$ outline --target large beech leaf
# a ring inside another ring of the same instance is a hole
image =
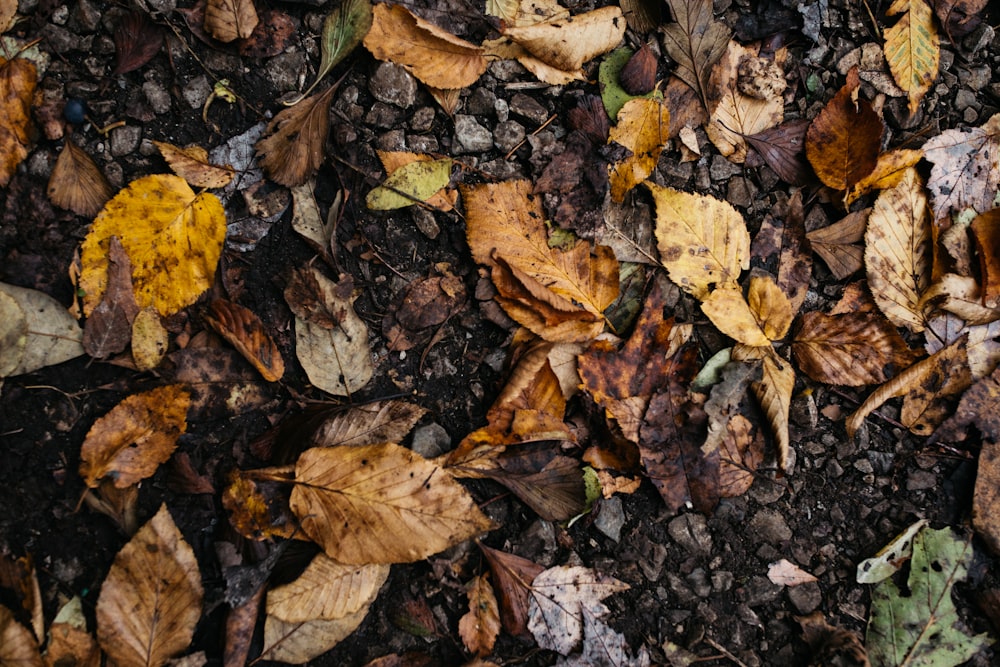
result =
[[[289,622],[302,622],[312,620],[332,620],[345,617],[366,608],[376,597],[390,570],[389,565],[343,565],[323,553],[319,553],[295,581],[270,589],[267,594],[267,613]]]
[[[285,621],[274,615],[269,615],[265,623],[263,647],[260,658],[294,664],[304,664],[329,651],[358,628],[367,615],[370,606],[366,606],[361,610],[333,620],[320,619],[298,622]]]
[[[220,41],[228,43],[237,39],[246,39],[252,34],[259,21],[258,15],[253,0],[207,0],[205,8],[205,30]]]
[[[926,324],[921,304],[921,296],[930,283],[931,269],[931,226],[922,182],[915,170],[909,169],[898,185],[881,193],[876,201],[868,220],[866,235],[865,259],[868,282],[876,303],[882,311],[895,325],[905,327],[914,332],[922,331]]]
[[[305,533],[323,547],[330,557],[347,564],[411,562],[425,558],[492,528],[493,524],[479,509],[467,491],[443,469],[402,446],[387,443],[378,445],[313,448],[303,453],[296,464],[295,481],[290,503]]]
[[[102,585],[96,611],[98,640],[102,648],[118,667],[159,667],[189,647],[200,616],[203,592],[198,564],[192,549],[184,540],[165,505],[162,505],[156,515],[138,531],[116,556],[111,568]]]
[[[655,234],[661,259],[672,281],[700,300],[705,299],[711,289],[728,285],[735,286],[741,271],[749,268],[750,237],[742,216],[728,203],[707,195],[691,194],[647,182],[656,204],[656,221]]]
[[[911,564],[906,591],[901,590],[892,579],[886,579],[873,588],[866,642],[869,658],[873,667],[952,667],[963,663],[994,641],[986,634],[971,635],[961,624],[952,596],[952,587],[966,578],[974,556],[971,535],[957,537],[951,528],[936,530],[925,528],[913,540]]]
[[[939,40],[931,8],[924,0],[895,0],[885,13],[889,16],[902,15],[896,23],[884,32],[884,52],[891,72],[896,82],[908,95],[910,114],[914,114],[921,100],[933,83],[937,75],[940,56]]]
[[[628,149],[630,153],[626,158],[608,166],[612,199],[616,202],[623,201],[625,194],[648,177],[654,170],[660,154],[667,140],[670,118],[669,110],[660,100],[639,98],[627,101],[619,111],[616,125],[610,129],[609,142],[614,142]]]
[[[514,26],[503,30],[503,34],[542,62],[561,71],[569,72],[577,70],[586,62],[597,56],[610,51],[620,43],[625,32],[626,24],[618,6],[607,6],[565,19],[558,17],[528,25]]]
[[[154,307],[162,316],[170,315],[193,303],[213,282],[226,231],[226,214],[219,199],[211,193],[196,194],[184,180],[178,176],[157,174],[143,177],[132,182],[107,203],[95,220],[81,247],[81,271],[79,285],[83,292],[83,310],[88,316],[99,303],[107,286],[108,255],[111,236],[118,236],[132,264],[132,279],[139,308]]]
[[[663,29],[664,46],[671,59],[677,63],[677,76],[697,92],[705,108],[709,108],[709,79],[714,65],[721,58],[729,43],[731,33],[724,23],[714,21],[712,0],[667,0],[674,22],[666,25]]]
[[[555,651],[567,656],[580,646],[583,639],[584,616],[589,615],[598,618],[605,616],[610,610],[600,601],[617,592],[628,590],[630,585],[585,567],[575,566],[556,566],[540,573],[532,581],[529,617],[529,628],[541,648]]]

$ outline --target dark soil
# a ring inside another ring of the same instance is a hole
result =
[[[746,496],[724,500],[711,516],[668,513],[651,484],[604,504],[569,528],[541,520],[498,485],[475,481],[470,490],[501,527],[484,542],[547,565],[584,564],[631,584],[631,590],[609,597],[611,625],[661,663],[666,640],[704,656],[703,664],[806,665],[810,656],[794,617],[820,609],[830,622],[864,633],[869,592],[854,580],[855,566],[919,517],[938,525],[968,525],[977,453],[931,447],[894,425],[892,405],[869,419],[867,429],[853,440],[819,410],[837,404],[847,415],[866,394],[799,382],[793,407],[794,470],[787,477],[764,471]],[[482,270],[472,262],[459,213],[369,212],[363,197],[383,177],[374,148],[400,148],[454,155],[454,124],[422,87],[405,109],[375,101],[371,82],[379,64],[361,47],[330,76],[347,75],[335,97],[327,160],[318,175],[316,194],[324,215],[341,189],[348,195],[336,229],[334,272],[350,274],[361,293],[356,309],[369,326],[377,375],[354,402],[404,396],[431,411],[423,423],[439,423],[455,443],[480,425],[503,384],[503,361],[511,332],[481,289]],[[170,45],[138,70],[116,76],[112,34],[127,8],[103,1],[21,0],[25,20],[12,33],[43,39],[40,46],[53,57],[43,84],[59,99],[82,98],[92,120],[72,130],[117,188],[144,175],[168,170],[149,140],[214,147],[274,116],[277,97],[311,82],[318,64],[318,28],[333,4],[256,3],[293,16],[297,27],[280,56],[255,58],[208,46],[192,36],[178,13],[156,14]],[[85,358],[3,381],[0,408],[0,549],[15,558],[30,553],[39,574],[47,622],[66,598],[79,594],[91,619],[103,578],[127,537],[112,520],[81,505],[80,447],[90,426],[124,397],[169,381],[168,371],[147,373]],[[289,366],[282,383],[265,388],[268,401],[241,415],[212,410],[192,420],[179,448],[214,485],[215,494],[179,493],[177,467],[169,464],[140,486],[138,513],[142,524],[165,502],[199,560],[206,590],[206,610],[191,651],[204,650],[211,664],[221,663],[225,586],[216,543],[236,540],[218,495],[231,469],[262,466],[249,445],[271,427],[331,398],[310,387],[295,359],[292,317],[281,294],[292,269],[315,260],[315,253],[290,227],[291,209],[266,222],[237,193],[227,201],[230,235],[212,296],[225,296],[257,312],[277,341]],[[381,655],[416,651],[445,666],[467,661],[456,627],[467,606],[463,584],[485,567],[477,551],[459,548],[417,564],[396,567],[361,628],[315,665],[361,665]],[[42,290],[68,305],[73,294],[67,270],[90,221],[49,205],[45,185],[61,143],[43,137],[0,197],[0,281]],[[566,134],[566,113],[584,93],[598,93],[596,83],[544,86],[520,68],[491,67],[458,108],[492,131],[498,123],[494,100],[503,101],[530,137],[516,149],[457,155],[466,167],[458,177],[472,183],[492,176],[537,178]],[[889,3],[830,0],[820,48],[802,31],[801,14],[779,3],[719,0],[716,14],[731,26],[767,25],[765,7],[789,17],[790,81],[799,91],[786,116],[811,118],[844,82],[837,61],[858,45],[880,41],[871,17],[883,18]],[[889,147],[913,147],[946,128],[978,126],[1000,109],[1000,42],[992,38],[993,14],[977,34],[943,47],[942,74],[914,119],[906,119],[904,100],[890,99],[885,108]],[[381,321],[402,288],[441,262],[463,279],[471,299],[467,308],[449,321],[438,342],[403,355],[387,352]],[[787,188],[767,167],[732,167],[710,148],[700,160],[681,164],[677,150],[663,152],[655,180],[731,200],[754,229]],[[457,34],[478,41],[491,31],[478,3],[451,0],[414,10]],[[965,622],[980,632],[989,629],[988,615],[976,606],[971,589],[992,589],[997,565],[985,559],[957,596]],[[492,657],[500,664],[554,664],[556,656],[503,634]],[[787,558],[820,578],[817,583],[786,589],[767,580],[768,563]],[[844,288],[817,261],[807,308],[824,309]],[[238,103],[212,102],[204,122],[197,83],[225,79],[242,98]],[[171,331],[188,339],[207,328],[198,304],[170,321]],[[274,577],[289,579],[303,562],[298,546],[287,550]],[[709,324],[695,319],[706,357],[724,344]],[[813,214],[824,223],[839,218],[835,210],[815,202]],[[581,424],[590,408],[577,398],[570,416]],[[607,534],[619,511],[625,522],[616,540]],[[527,96],[542,113],[525,112],[514,96]],[[677,312],[691,320],[698,308],[682,300]],[[126,122],[105,137],[95,126]],[[971,664],[996,664],[990,652]],[[971,104],[953,106],[960,90]],[[0,601],[17,607],[8,590]],[[660,78],[672,67],[660,59]],[[629,34],[634,46],[648,37]],[[596,79],[596,60],[586,70]]]

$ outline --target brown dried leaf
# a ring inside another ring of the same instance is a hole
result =
[[[744,137],[747,142],[756,150],[767,165],[783,180],[792,185],[804,185],[812,178],[812,170],[805,156],[805,136],[811,121],[804,119],[795,119]]]
[[[112,476],[116,487],[123,488],[140,481],[152,475],[160,465],[168,459],[176,447],[178,438],[186,431],[186,415],[191,395],[180,385],[169,385],[128,397],[104,416],[98,419],[88,432],[81,449],[80,474],[90,488],[95,488],[102,478]]]
[[[290,504],[305,533],[320,544],[330,557],[347,564],[411,562],[423,559],[493,527],[492,523],[479,509],[467,491],[439,467],[407,449],[390,443],[380,445],[313,448],[303,453],[298,460]]]
[[[297,578],[289,583],[269,590],[267,596],[267,613],[288,622],[303,622],[313,620],[334,620],[350,615],[367,608],[377,596],[389,573],[389,565],[343,565],[320,552]]]
[[[257,13],[253,0],[207,0],[205,11],[205,29],[217,40],[226,43],[239,39],[245,39],[250,37],[259,21]]]
[[[825,227],[808,232],[806,236],[813,250],[820,256],[837,279],[842,280],[864,267],[864,249],[855,243],[863,240],[871,209],[867,208],[850,213],[841,220]]]
[[[260,373],[264,379],[270,382],[279,381],[284,373],[284,364],[282,356],[273,340],[264,329],[264,325],[252,311],[238,304],[225,300],[217,299],[210,304],[206,320],[216,331],[239,351]]]
[[[482,657],[489,654],[492,650],[501,627],[498,604],[496,597],[488,581],[488,572],[473,579],[467,587],[469,603],[469,611],[459,620],[459,633],[465,646],[469,652]]]
[[[960,318],[968,325],[972,326],[990,323],[1000,319],[1000,311],[994,302],[990,305],[985,305],[981,289],[975,278],[948,273],[944,275],[927,289],[922,296],[922,304],[925,308],[930,307],[952,314]]]
[[[1000,186],[1000,114],[996,114],[980,127],[972,128],[959,128],[946,130],[928,140],[922,147],[927,160],[933,163],[927,187],[931,194],[935,222],[944,227],[950,226],[950,217],[970,207],[979,213],[992,209],[997,190]]]
[[[795,617],[802,627],[803,639],[809,646],[812,651],[812,657],[808,667],[826,667],[830,665],[841,665],[855,667],[869,667],[870,663],[862,640],[857,634],[840,627],[829,625],[820,611],[816,611],[806,617]]]
[[[48,639],[44,658],[46,667],[99,667],[101,662],[100,648],[95,638],[86,628],[87,623],[83,613],[81,599],[77,596],[63,605],[49,628]]]
[[[159,51],[163,43],[163,36],[160,28],[149,19],[147,14],[137,11],[131,11],[125,15],[115,29],[113,37],[115,45],[116,57],[116,64],[112,72],[112,76],[126,73],[140,68],[152,59]]]
[[[96,611],[98,639],[102,648],[118,667],[160,667],[187,648],[191,642],[196,624],[200,618],[203,592],[199,567],[193,549],[185,542],[164,503],[157,513],[120,551],[102,585]]]
[[[981,14],[988,4],[988,0],[934,0],[933,5],[935,12],[943,27],[947,36],[953,41],[974,31],[983,22]]]
[[[48,195],[53,204],[85,217],[92,217],[97,215],[114,193],[103,173],[86,152],[75,144],[71,139],[67,138],[52,171],[48,184]]]
[[[806,297],[811,276],[812,262],[809,243],[805,230],[801,190],[797,190],[783,206],[779,207],[765,217],[751,245],[751,266],[760,267],[777,276],[776,284],[788,299],[792,314],[797,313]]]
[[[711,0],[667,0],[674,21],[663,28],[664,46],[671,59],[677,63],[676,75],[698,93],[699,97],[706,110],[710,108],[711,88],[709,82],[713,67],[726,51],[731,34],[725,24],[714,20],[714,10]]]
[[[40,653],[38,643],[30,630],[16,621],[14,614],[7,607],[0,606],[0,664],[21,667],[45,667]]]
[[[32,142],[33,127],[30,112],[37,80],[37,72],[35,64],[25,58],[15,58],[9,61],[0,56],[0,117],[3,121],[0,125],[0,187],[5,187],[9,182],[17,167],[28,156],[28,149]]]
[[[899,419],[901,423],[916,435],[929,435],[948,417],[953,414],[959,395],[973,383],[973,332],[970,331],[967,346],[954,354],[939,357],[937,365],[929,372],[922,376],[919,382],[913,384],[905,395]]]
[[[829,315],[818,312],[809,312],[800,316],[792,342],[792,353],[800,370],[817,382],[836,385],[857,386],[882,383],[897,372],[910,366],[917,358],[916,353],[910,350],[893,325],[886,319],[876,314],[857,312]]]
[[[528,625],[531,585],[537,575],[544,571],[544,567],[524,558],[488,547],[477,542],[489,565],[494,577],[499,595],[501,621],[507,632],[516,637],[528,636]]]
[[[378,4],[374,6],[372,27],[364,39],[364,45],[377,59],[394,62],[402,66],[420,81],[434,88],[447,89],[460,89],[472,85],[485,71],[487,64],[482,48],[457,37],[438,27],[414,15],[403,5]]]
[[[852,187],[873,171],[877,163],[884,127],[882,121],[867,100],[856,100],[859,81],[856,70],[852,70],[848,75],[846,83],[824,107],[812,122],[806,134],[806,155],[817,175],[824,184],[834,189],[844,191]]]
[[[302,622],[290,622],[284,621],[275,616],[268,616],[265,623],[262,659],[284,662],[292,664],[304,664],[329,651],[356,630],[365,618],[369,610],[367,606],[355,613],[333,620],[313,620]]]
[[[1000,369],[995,369],[991,374],[979,380],[964,393],[953,415],[946,420],[935,432],[933,437],[935,441],[954,442],[964,441],[970,434],[969,426],[975,426],[982,435],[985,442],[1000,443]],[[979,465],[983,463],[981,453]]]
[[[256,143],[256,154],[262,167],[271,179],[285,186],[292,187],[303,184],[317,171],[323,160],[329,129],[329,105],[337,85],[300,101],[296,106],[282,110],[270,122],[264,136]]]
[[[267,9],[259,13],[259,20],[251,35],[240,43],[238,48],[240,55],[247,58],[260,59],[270,58],[285,52],[288,48],[290,43],[296,39],[297,26],[295,20],[286,13],[272,9]]]
[[[795,379],[795,373],[790,363],[781,359],[773,352],[763,357],[763,367],[761,380],[750,385],[765,413],[777,446],[779,469],[786,470],[788,462],[790,446],[789,423],[789,411]]]
[[[502,31],[505,36],[521,46],[544,63],[564,72],[579,70],[583,64],[598,56],[611,50],[621,42],[627,25],[618,6],[608,6],[567,18],[559,17],[527,25],[509,27]]]
[[[524,67],[541,81],[553,85],[565,85],[574,81],[586,81],[586,75],[582,69],[566,71],[553,66],[534,56],[525,48],[519,44],[512,42],[508,37],[504,36],[494,40],[487,40],[483,42],[483,54],[487,59],[516,60]]]
[[[210,163],[207,151],[202,147],[195,145],[182,148],[166,142],[153,141],[174,173],[183,178],[193,187],[213,189],[226,187],[235,176],[235,170],[230,166],[218,166]]]
[[[423,416],[427,413],[426,409],[408,402],[389,400],[356,406],[327,420],[318,427],[309,442],[314,446],[326,446],[347,445],[356,446],[377,444],[383,442],[401,442]]]
[[[995,305],[1000,301],[1000,209],[992,209],[977,216],[971,223],[969,228],[975,241],[979,264],[982,283],[982,293],[983,303]]]
[[[199,348],[189,347],[169,353],[165,365],[159,371],[167,381],[183,384],[192,393],[188,418],[192,421],[230,418],[264,406],[271,398],[258,373],[236,352],[227,348]]]
[[[263,469],[252,471],[234,471],[230,474],[229,483],[222,493],[222,504],[229,514],[230,523],[237,532],[248,539],[258,541],[275,537],[289,539],[305,539],[289,507],[288,498],[289,494],[287,482],[293,481],[290,473],[286,474],[283,469]]]
[[[586,498],[585,487],[579,459],[559,455],[560,449],[558,444],[551,442],[533,442],[524,444],[494,449],[495,455],[492,459],[485,457],[475,462],[482,466],[481,475],[504,485],[543,519],[549,521],[565,521],[584,512]],[[533,430],[519,425],[524,416],[519,414],[514,429],[526,428],[529,432]],[[463,476],[460,469],[455,469],[457,478]]]
[[[626,102],[619,112],[616,125],[610,129],[608,143],[613,142],[628,149],[629,156],[608,166],[612,199],[616,202],[622,202],[627,192],[646,179],[653,171],[668,137],[670,115],[667,107],[656,99],[636,98]]]
[[[131,278],[131,263],[117,236],[111,238],[108,254],[108,270],[107,287],[102,299],[85,323],[83,334],[83,345],[86,352],[95,358],[102,359],[121,352],[127,347],[132,337],[132,324],[139,310],[135,300]]]
[[[725,435],[720,446],[719,494],[721,498],[737,497],[749,490],[755,478],[755,472],[764,459],[764,441],[761,430],[755,428],[751,422],[741,415],[732,415],[725,426]]]
[[[266,590],[262,585],[251,597],[230,609],[226,617],[225,644],[223,655],[223,667],[245,667],[253,641],[261,604]]]
[[[972,517],[973,525],[977,533],[982,537],[994,554],[1000,553],[1000,443],[988,435],[984,440],[978,459],[977,474],[973,498]],[[997,415],[996,395],[991,397],[993,415]],[[979,411],[983,412],[989,409],[985,404]],[[995,379],[993,383],[991,388],[996,389]],[[963,403],[967,400],[963,397]]]

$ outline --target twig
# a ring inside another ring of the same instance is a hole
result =
[[[740,667],[749,667],[730,652],[724,647],[716,642],[709,636],[704,637],[704,641]]]

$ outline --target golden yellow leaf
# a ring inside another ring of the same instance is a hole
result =
[[[265,623],[263,649],[260,658],[292,664],[304,664],[327,652],[353,633],[366,617],[369,610],[367,606],[355,613],[333,620],[314,620],[302,622],[292,622],[284,621],[275,616],[268,616]]]
[[[886,12],[887,16],[903,15],[895,24],[884,32],[884,53],[893,77],[898,85],[908,94],[910,115],[914,114],[924,95],[930,88],[937,76],[940,56],[939,39],[931,8],[924,0],[895,0]]]
[[[132,324],[132,355],[137,369],[141,371],[149,371],[159,366],[167,352],[169,341],[169,334],[163,325],[159,314],[152,308],[144,308],[137,313]]]
[[[879,154],[875,167],[871,172],[847,190],[844,197],[844,204],[846,208],[863,195],[876,190],[883,190],[891,188],[898,184],[908,168],[913,167],[923,158],[923,151],[918,149],[896,149]]]
[[[865,253],[866,271],[871,292],[879,308],[895,325],[905,327],[914,332],[921,332],[925,327],[925,317],[921,308],[921,296],[931,282],[931,225],[922,181],[914,169],[908,169],[896,186],[881,193],[876,201],[868,220]]]
[[[582,65],[595,57],[611,50],[621,42],[627,25],[619,7],[609,6],[567,18],[558,17],[529,25],[515,26],[504,29],[503,34],[522,46],[540,60],[560,70],[567,71],[578,70]]]
[[[729,204],[707,195],[691,194],[646,182],[656,204],[656,236],[661,259],[672,281],[696,298],[703,300],[714,287],[735,286],[741,271],[749,268],[750,237],[742,216]]]
[[[292,479],[292,471],[282,468],[266,468],[249,471],[234,470],[230,474],[228,484],[222,494],[222,504],[229,514],[229,522],[237,532],[248,539],[259,541],[275,537],[287,539],[306,539],[288,506],[288,487]]]
[[[658,100],[653,99],[637,98],[629,101],[622,107],[617,117],[617,124],[609,130],[609,143],[614,142],[628,149],[632,153],[622,161],[609,165],[609,173],[612,198],[616,202],[623,201],[625,194],[648,177],[653,171],[668,137],[670,114],[666,106]]]
[[[193,551],[185,541],[164,504],[150,521],[140,529],[116,556],[110,571],[102,584],[96,611],[98,641],[116,667],[159,667],[188,648],[201,615],[203,592],[199,567]]]
[[[112,236],[118,236],[132,263],[132,277],[137,303],[141,308],[153,305],[162,316],[170,315],[193,303],[213,282],[226,231],[225,212],[218,198],[208,192],[197,196],[183,179],[172,175],[151,175],[135,180],[110,200],[95,220],[81,247],[81,273],[78,286],[84,291],[83,302],[84,315],[89,315],[100,301],[106,288],[109,244]]]
[[[493,524],[480,510],[466,490],[444,470],[410,450],[395,444],[387,443],[379,445],[315,448],[307,450],[298,459],[290,504],[305,533],[320,545],[331,558],[346,564],[413,562],[425,558],[492,528]]]
[[[235,176],[235,170],[229,166],[218,166],[210,163],[207,151],[202,147],[195,145],[182,148],[166,142],[154,141],[152,143],[157,147],[175,174],[183,178],[194,187],[214,189],[226,187]]]
[[[780,358],[774,352],[764,356],[761,380],[750,385],[767,418],[778,450],[778,464],[780,469],[785,470],[788,464],[790,446],[789,423],[789,411],[795,379],[795,373],[790,363]]]
[[[370,210],[388,210],[406,207],[422,202],[427,205],[443,211],[451,211],[457,198],[457,191],[452,190],[446,193],[445,188],[449,183],[453,161],[449,158],[434,159],[429,155],[419,155],[414,153],[377,151],[388,176],[383,184],[369,191],[365,201]]]
[[[329,132],[329,105],[337,86],[332,86],[326,90],[313,95],[295,105],[279,112],[269,124],[264,136],[257,142],[255,151],[261,166],[272,180],[288,187],[302,185],[318,170],[325,154],[325,145]]]
[[[744,345],[755,347],[770,347],[771,341],[766,335],[738,286],[731,285],[713,290],[701,303],[702,310],[712,323],[724,334]]]
[[[81,449],[80,473],[89,488],[96,488],[102,478],[111,476],[117,488],[124,488],[152,476],[160,465],[171,456],[187,426],[186,417],[191,395],[180,385],[167,385],[126,398],[105,415],[97,420],[88,432]]]
[[[378,4],[374,6],[372,27],[364,39],[364,45],[377,59],[391,61],[402,66],[420,81],[435,88],[448,89],[462,89],[475,82],[486,70],[487,62],[480,47],[457,37],[433,24],[413,15],[406,7],[399,5]]]
[[[70,210],[84,217],[91,217],[96,215],[113,195],[113,190],[102,172],[85,151],[77,146],[71,139],[67,138],[50,176],[47,190],[50,201],[57,206]]]
[[[9,182],[18,164],[26,158],[31,141],[32,125],[30,111],[37,80],[37,72],[35,64],[25,58],[15,58],[9,61],[0,56],[0,116],[3,120],[0,124],[0,187],[5,187]]]
[[[770,274],[764,274],[751,276],[747,297],[750,309],[766,337],[771,341],[778,341],[784,338],[788,331],[795,315],[792,304],[789,299]]]
[[[0,606],[0,665],[15,667],[43,667],[44,663],[40,653],[38,643],[30,630],[16,620],[14,614],[4,606]]]
[[[320,552],[294,581],[269,590],[267,596],[267,613],[288,622],[301,622],[313,620],[332,620],[348,616],[366,608],[375,598],[388,576],[390,569],[389,565],[345,565],[337,562]]]
[[[250,37],[259,21],[253,0],[206,0],[204,29],[218,40],[226,43],[239,39],[245,39]]]
[[[488,572],[473,579],[467,587],[469,603],[469,611],[459,620],[459,633],[466,648],[472,653],[481,657],[489,654],[492,650],[497,637],[501,629],[498,601],[488,580]]]

